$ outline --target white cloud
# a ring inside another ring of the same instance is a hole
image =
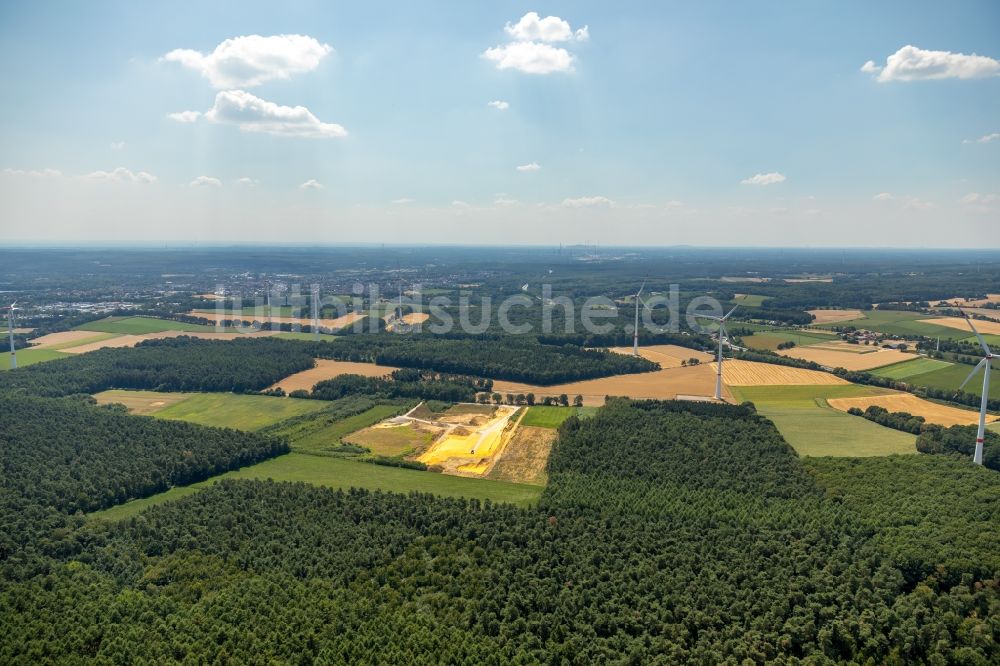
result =
[[[520,172],[531,172],[540,170],[541,166],[535,162],[532,162],[527,164],[516,166],[516,170]]]
[[[201,112],[197,111],[188,110],[186,111],[176,112],[167,114],[168,118],[177,122],[186,123],[191,123],[196,121],[201,116]]]
[[[242,131],[267,133],[272,135],[314,138],[346,137],[347,132],[341,125],[322,122],[305,107],[300,106],[288,107],[264,100],[242,90],[232,90],[217,93],[214,106],[204,114],[204,118],[212,122],[237,125]]]
[[[310,179],[300,184],[298,189],[303,190],[323,190],[327,188],[315,179]]]
[[[1000,61],[986,56],[970,55],[945,51],[935,51],[922,49],[908,44],[888,57],[884,67],[879,67],[872,61],[867,61],[860,70],[867,73],[877,74],[876,80],[880,82],[925,80],[950,78],[967,79],[985,78],[1000,75]]]
[[[411,198],[398,198],[400,199],[395,199],[391,201],[392,204],[397,205],[404,205],[416,202]]]
[[[1000,195],[992,193],[987,194],[973,193],[965,194],[959,201],[962,206],[974,212],[981,213],[993,213],[997,210],[994,204],[1000,203]]]
[[[501,70],[512,69],[532,74],[547,74],[555,72],[567,72],[573,70],[573,56],[564,49],[537,42],[516,42],[487,49],[481,56],[486,59],[496,63],[496,67]]]
[[[740,182],[743,184],[764,186],[785,182],[787,178],[782,174],[778,172],[771,172],[769,173],[759,173]]]
[[[537,12],[527,12],[515,25],[507,23],[504,31],[515,40],[525,42],[530,41],[559,42],[575,40],[584,41],[589,38],[588,25],[574,32],[568,22],[556,16],[549,16],[541,19]]]
[[[255,179],[248,177],[241,177],[236,179],[235,183],[240,186],[247,187],[254,187],[258,185],[259,181]]]
[[[247,35],[224,40],[208,55],[189,49],[176,49],[163,56],[162,60],[179,63],[183,66],[199,72],[217,88],[253,87],[272,80],[287,79],[294,74],[311,71],[317,68],[321,60],[332,51],[332,47],[308,36],[294,34],[273,36]]]
[[[963,144],[982,143],[988,143],[1000,139],[1000,132],[993,133],[982,136],[977,139],[967,139],[963,140]]]
[[[222,182],[217,178],[203,175],[195,178],[189,185],[192,187],[222,187]]]
[[[586,196],[577,198],[568,198],[563,200],[562,206],[570,208],[609,208],[614,206],[614,201],[604,196]]]
[[[62,175],[61,171],[50,168],[44,168],[40,170],[23,170],[19,169],[5,168],[2,173],[7,176],[18,176],[36,178],[46,178],[61,177]]]
[[[114,142],[110,143],[110,147],[112,150],[119,151],[125,148],[126,143],[123,141]]]
[[[933,203],[914,197],[906,197],[904,205],[904,209],[925,210],[935,207]]]
[[[873,200],[878,201],[890,201],[895,199],[894,195],[890,193],[886,192],[882,192],[873,196]]]
[[[452,207],[459,209],[465,209],[470,208],[470,204],[464,201],[460,200],[455,200],[451,202]]]
[[[151,174],[143,171],[134,172],[123,167],[119,167],[109,172],[101,170],[95,171],[82,177],[86,179],[97,182],[117,182],[140,183],[148,184],[156,182],[157,178]]]
[[[510,106],[508,102],[500,100],[494,100],[487,103],[488,106],[496,109],[502,111],[507,110]]]
[[[512,198],[499,197],[494,200],[494,206],[501,207],[510,207],[517,206],[521,203],[517,200]]]

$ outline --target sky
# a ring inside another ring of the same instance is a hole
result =
[[[1000,247],[1000,4],[992,1],[936,2],[466,2],[23,2],[0,3],[0,40],[6,47],[0,70],[0,242],[199,242],[528,244],[591,243],[608,245]]]

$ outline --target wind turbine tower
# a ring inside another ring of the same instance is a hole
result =
[[[737,305],[725,315],[722,317],[716,317],[708,315],[700,315],[719,323],[719,328],[717,333],[718,339],[717,375],[715,399],[722,401],[723,351],[723,342],[728,339],[725,324],[728,319],[739,306]]]
[[[639,356],[638,345],[639,347],[639,312],[641,300],[641,294],[644,289],[645,283],[644,279],[639,291],[635,295],[635,314],[634,325],[633,348],[633,356]]]
[[[312,315],[312,321],[313,339],[318,342],[319,338],[319,284],[312,284],[312,303],[311,307]]]
[[[16,307],[16,301],[8,307],[8,331],[10,351],[10,364],[12,369],[17,368],[16,352],[15,348],[13,335],[14,323],[14,314]]]
[[[959,387],[960,392],[982,366],[984,373],[980,412],[973,461],[977,465],[983,465],[983,454],[985,435],[985,422],[988,403],[991,362],[994,357],[988,345],[976,329],[968,314],[962,311],[965,318],[980,344],[984,352],[984,357],[975,367]]]

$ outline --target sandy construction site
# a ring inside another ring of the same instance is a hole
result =
[[[906,412],[916,416],[923,416],[927,423],[945,426],[960,425],[970,425],[978,423],[978,412],[932,402],[908,393],[901,393],[877,396],[842,398],[831,398],[826,401],[833,408],[845,412],[854,407],[864,410],[871,405],[877,405],[891,412]],[[998,417],[987,414],[987,422],[995,422]]]

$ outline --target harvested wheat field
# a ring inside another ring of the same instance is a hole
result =
[[[662,368],[680,368],[684,362],[696,357],[702,363],[711,362],[714,358],[712,354],[675,345],[652,345],[644,347],[639,347],[640,356],[648,360],[659,363]],[[632,355],[633,351],[632,347],[611,347],[609,351],[626,355]]]
[[[61,348],[60,351],[74,354],[85,353],[103,348],[115,348],[132,347],[146,340],[170,338],[182,336],[187,336],[201,339],[218,340],[231,340],[237,337],[258,337],[274,335],[278,332],[266,331],[258,331],[244,334],[232,333],[200,332],[167,331],[163,332],[136,335],[130,334],[119,335],[76,346]],[[90,338],[94,337],[93,331]]]
[[[171,405],[178,403],[191,397],[191,393],[157,393],[149,391],[142,391],[120,390],[115,389],[97,393],[93,396],[99,405],[110,404],[124,404],[131,413],[139,415],[148,415],[156,413]]]
[[[947,302],[956,305],[974,307],[980,307],[989,303],[996,304],[1000,304],[1000,294],[992,294],[988,293],[986,298],[966,300],[966,297],[957,297],[931,301],[932,303]]]
[[[972,332],[966,320],[960,317],[943,317],[939,318],[924,319],[920,320],[920,324],[934,325],[938,325],[965,331],[971,336]],[[982,334],[987,334],[1000,335],[1000,322],[977,320],[973,320],[974,327]]]
[[[402,320],[403,324],[410,326],[416,326],[424,323],[431,318],[428,313],[418,312],[414,312],[403,315]],[[399,321],[395,321],[388,325],[387,326],[387,330],[394,330]],[[383,319],[387,319],[389,317],[383,317]]]
[[[872,405],[876,405],[884,408],[891,412],[906,412],[916,416],[922,416],[929,423],[945,426],[960,425],[970,425],[978,423],[978,412],[932,402],[908,393],[898,393],[886,395],[862,397],[832,398],[827,400],[828,404],[837,410],[847,412],[852,406],[863,410]],[[998,417],[987,414],[987,422],[996,421]]]
[[[714,396],[715,386],[714,370],[708,362],[693,366],[668,368],[646,373],[638,373],[586,380],[551,386],[540,386],[500,380],[494,382],[493,391],[503,394],[533,393],[538,401],[544,397],[556,397],[565,393],[571,401],[576,395],[581,395],[585,406],[602,406],[606,396],[622,396],[634,398],[665,399],[676,399],[678,395],[703,398]],[[728,389],[724,388],[724,399],[732,399]]]
[[[808,310],[807,312],[814,316],[814,324],[825,324],[858,319],[862,318],[863,314],[861,310],[853,309],[819,309],[817,310]]]
[[[723,371],[723,380],[725,384],[733,386],[797,385],[832,385],[849,384],[849,382],[827,372],[818,371],[743,360],[730,360],[724,362]],[[712,362],[708,367],[715,373],[717,364]]]
[[[278,316],[266,316],[259,318],[253,316],[241,315],[231,312],[211,312],[189,311],[188,316],[200,318],[218,325],[222,322],[234,320],[247,321],[273,322],[277,324],[298,324],[304,326],[312,324],[312,318],[301,318]],[[333,319],[322,318],[318,320],[319,327],[333,330],[345,328],[366,315],[358,313],[349,313],[340,317]]]
[[[96,338],[107,337],[107,334],[95,333],[94,331],[78,330],[65,331],[47,334],[34,339],[30,341],[32,348],[47,349],[69,346],[73,346],[73,343],[81,343],[86,340],[92,340]]]
[[[389,374],[399,368],[388,366],[382,366],[369,363],[317,359],[315,367],[289,376],[272,385],[269,389],[281,388],[287,393],[296,390],[303,390],[310,391],[317,382],[347,374],[360,375],[368,377],[381,377]]]
[[[553,445],[559,433],[555,429],[522,425],[518,427],[497,461],[493,465],[488,474],[488,478],[513,482],[540,485],[545,485],[547,481],[546,465]]]
[[[796,358],[817,363],[824,366],[834,368],[838,367],[853,371],[860,371],[872,369],[916,358],[914,354],[905,353],[897,350],[877,349],[868,353],[861,353],[809,346],[803,346],[777,352],[784,356]]]

